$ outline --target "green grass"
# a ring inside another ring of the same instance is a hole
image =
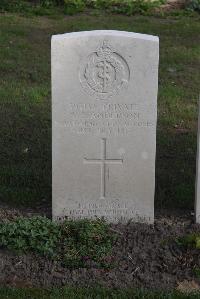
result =
[[[52,34],[76,31],[99,29],[109,29],[124,30],[157,35],[160,37],[160,58],[159,81],[158,114],[157,154],[156,173],[156,201],[157,207],[192,208],[194,200],[197,108],[200,77],[199,69],[200,65],[200,18],[196,13],[192,16],[174,14],[174,16],[132,16],[108,15],[99,12],[86,15],[80,15],[69,17],[59,14],[49,17],[24,16],[17,14],[0,14],[0,141],[0,200],[12,204],[34,205],[43,202],[51,203],[51,97],[50,74],[50,40]]]
[[[93,299],[199,299],[200,295],[198,294],[185,295],[175,292],[169,293],[165,293],[141,291],[137,291],[129,289],[106,289],[97,287],[95,288],[68,288],[47,290],[43,289],[27,289],[5,288],[0,288],[0,299],[26,299],[28,298],[33,299]]]

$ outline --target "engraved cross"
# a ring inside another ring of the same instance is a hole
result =
[[[99,159],[90,159],[84,158],[84,164],[96,164],[101,166],[101,186],[100,199],[105,199],[106,195],[106,165],[113,164],[111,165],[118,164],[123,164],[123,159],[107,159],[106,156],[106,138],[102,138],[101,141],[101,158]]]

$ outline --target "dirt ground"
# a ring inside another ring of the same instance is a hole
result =
[[[163,4],[158,8],[156,8],[156,11],[163,12],[167,11],[171,11],[180,9],[184,9],[187,5],[189,2],[189,0],[166,0],[164,4]]]
[[[194,272],[194,268],[200,268],[200,257],[199,250],[195,249],[189,249],[179,246],[176,242],[177,238],[186,234],[194,232],[200,232],[200,226],[193,223],[193,217],[190,212],[184,213],[177,212],[172,215],[171,212],[163,211],[159,211],[154,225],[138,224],[130,223],[126,225],[119,224],[115,225],[111,225],[111,229],[119,235],[113,249],[113,268],[108,270],[95,268],[93,265],[88,265],[88,268],[84,268],[72,270],[63,267],[60,262],[51,261],[41,257],[36,256],[32,254],[19,256],[6,250],[0,249],[0,285],[20,287],[48,287],[73,286],[91,286],[98,285],[108,287],[140,287],[150,289],[160,289],[168,290],[176,288],[179,283],[185,280],[200,283]],[[0,208],[0,220],[13,219],[21,215],[26,216],[31,216],[37,214],[49,215],[50,213],[48,209],[33,210],[29,209],[21,211],[16,209],[10,209],[4,206]]]

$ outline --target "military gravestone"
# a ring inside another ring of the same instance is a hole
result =
[[[158,64],[159,48],[158,37],[141,34],[116,31],[91,31],[52,36],[52,54],[53,142],[53,215],[54,219],[67,217],[71,219],[103,217],[111,222],[125,222],[129,220],[152,223],[154,219],[155,152],[156,148],[157,87],[158,83]]]

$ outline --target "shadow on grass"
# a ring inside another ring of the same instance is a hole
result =
[[[182,133],[174,131],[166,131],[162,130],[157,132],[157,146],[156,169],[156,191],[155,193],[156,207],[161,208],[176,208],[191,209],[194,207],[195,187],[196,165],[196,135],[192,130],[186,133]]]
[[[0,171],[0,201],[10,204],[33,206],[36,204],[47,203],[51,201],[51,125],[49,104],[42,110],[41,106],[30,107],[32,113],[24,113],[25,109],[13,104],[8,105],[4,105],[4,111],[0,110],[0,118],[6,117],[5,122],[1,121],[2,124],[1,129],[2,141],[0,145],[0,162],[1,166]]]

